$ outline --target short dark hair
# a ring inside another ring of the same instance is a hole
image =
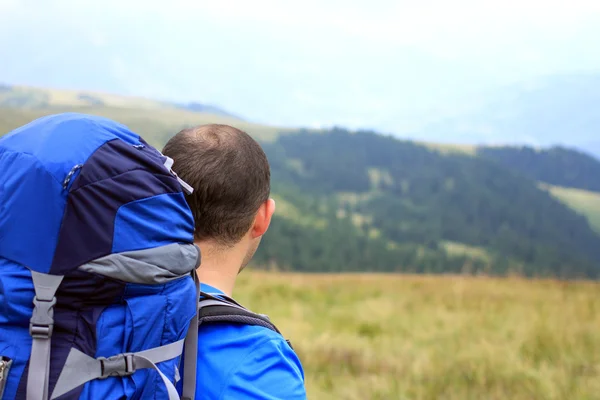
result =
[[[251,227],[260,205],[270,198],[270,168],[267,157],[258,142],[245,132],[231,126],[218,124],[209,124],[182,130],[169,140],[162,153],[174,160],[173,170],[195,190],[186,197],[195,221],[195,239],[200,240],[211,239],[222,245],[230,246],[238,242]]]

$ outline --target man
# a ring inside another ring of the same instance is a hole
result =
[[[202,262],[197,271],[203,293],[231,297],[237,276],[251,260],[269,226],[276,204],[270,197],[270,168],[265,154],[257,142],[244,132],[230,126],[213,124],[183,130],[171,139],[163,150],[163,154],[174,160],[173,170],[195,190],[187,199],[195,219],[195,243],[201,248]],[[216,324],[201,324],[199,328],[196,399],[305,399],[304,374],[300,361],[291,347],[279,333],[262,326],[244,324],[220,323]]]

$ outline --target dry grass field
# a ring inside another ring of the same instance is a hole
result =
[[[528,399],[600,399],[600,284],[588,282],[535,281],[518,278],[501,279],[481,277],[385,275],[310,275],[275,273],[249,270],[242,273],[234,295],[244,304],[258,312],[267,313],[293,343],[305,367],[307,389],[310,399]]]

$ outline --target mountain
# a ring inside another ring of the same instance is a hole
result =
[[[572,75],[556,75],[519,83],[497,90],[488,92],[472,101],[458,104],[455,110],[444,110],[444,117],[433,117],[416,131],[412,136],[434,141],[478,144],[520,144],[542,146],[565,144],[600,156],[600,115],[597,111],[600,107],[600,74],[574,74]],[[443,111],[439,111],[434,115],[438,115]]]
[[[592,227],[598,228],[598,212],[593,192],[559,186],[568,184],[594,188],[594,159],[582,153],[560,148],[544,150],[530,162],[540,164],[541,171],[526,163],[505,162],[508,157],[525,158],[529,151],[513,153],[513,149],[491,149],[467,145],[450,145],[403,140],[369,131],[350,132],[342,128],[314,131],[260,125],[227,116],[186,110],[172,104],[144,99],[113,97],[92,92],[63,92],[5,87],[0,97],[5,107],[0,107],[0,135],[43,115],[63,111],[79,111],[113,118],[129,126],[159,148],[176,132],[186,126],[211,122],[227,123],[247,131],[263,145],[271,163],[273,195],[278,207],[271,228],[256,255],[255,263],[265,267],[302,271],[377,271],[447,273],[523,274],[529,276],[600,277],[600,236]],[[555,172],[549,185],[541,173],[548,168]]]
[[[600,238],[591,228],[588,220],[538,186],[535,181],[484,157],[455,153],[444,154],[421,145],[370,132],[351,133],[337,128],[322,135],[301,131],[279,136],[276,141],[265,145],[273,170],[273,188],[284,204],[285,221],[277,221],[257,256],[262,263],[276,262],[290,268],[302,270],[366,270],[425,272],[484,272],[501,274],[513,271],[529,275],[600,276]]]

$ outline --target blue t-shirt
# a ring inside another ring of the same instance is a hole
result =
[[[257,399],[266,400],[282,399],[289,400],[306,400],[306,393],[304,383],[304,373],[300,360],[281,335],[262,326],[242,325],[208,324],[199,327],[196,399],[201,400]],[[202,284],[201,291],[213,294],[222,294],[222,292],[206,284]],[[178,389],[181,394],[181,381]]]

